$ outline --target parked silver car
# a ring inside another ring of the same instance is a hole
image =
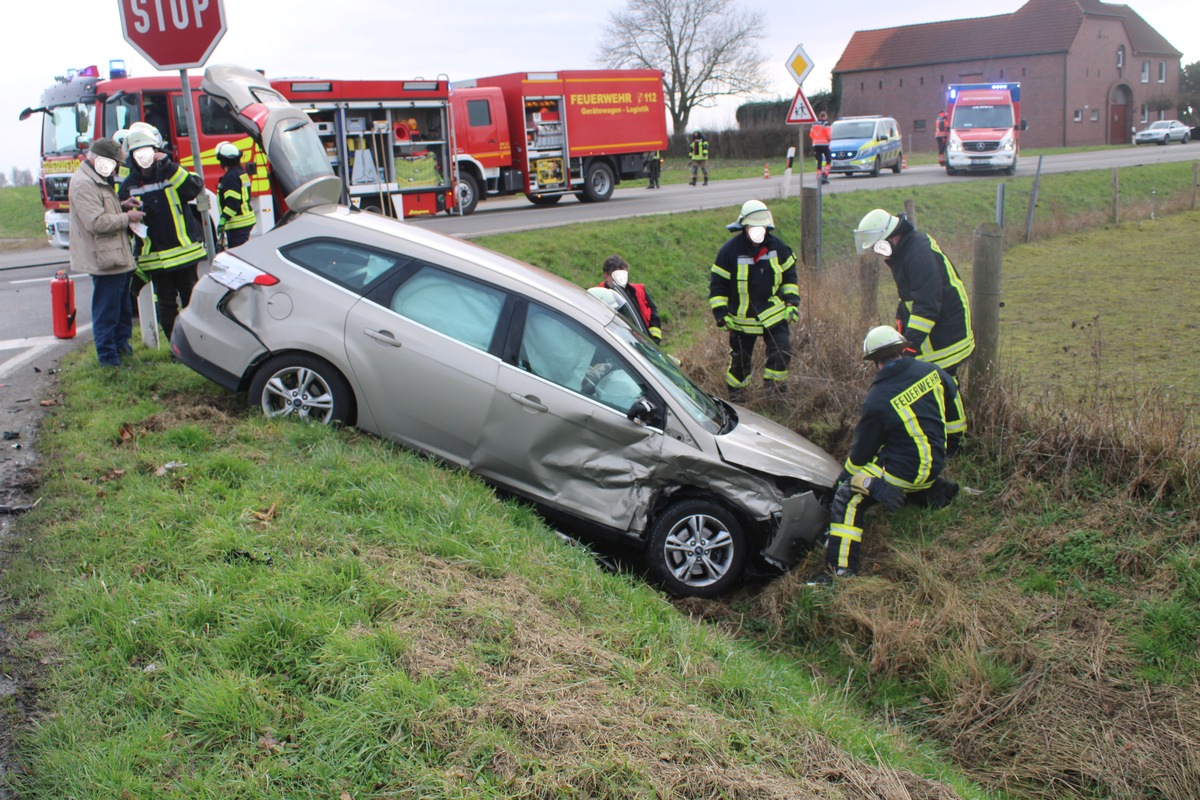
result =
[[[1190,140],[1190,128],[1177,120],[1159,120],[1134,135],[1134,145],[1153,143],[1165,145],[1172,141],[1178,141],[1185,144]]]
[[[777,423],[708,395],[618,313],[582,288],[532,266],[398,220],[328,203],[328,184],[314,165],[283,165],[293,153],[305,158],[317,141],[310,123],[274,110],[262,92],[244,86],[264,80],[257,73],[210,67],[204,89],[239,111],[252,104],[273,170],[285,173],[290,218],[271,231],[215,258],[174,327],[172,350],[183,363],[230,390],[243,393],[266,414],[349,424],[468,469],[494,485],[532,502],[569,532],[637,543],[657,580],[677,596],[714,596],[732,589],[749,570],[793,567],[827,529],[827,503],[841,466],[817,446]]]

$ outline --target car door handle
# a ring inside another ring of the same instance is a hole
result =
[[[403,344],[389,331],[364,329],[364,334],[377,341],[390,346],[399,348]]]
[[[522,405],[533,410],[544,412],[548,411],[548,407],[544,405],[534,398],[528,397],[515,392],[511,392],[510,398]]]

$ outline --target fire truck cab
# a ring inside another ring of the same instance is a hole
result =
[[[196,171],[182,86],[178,77],[156,76],[141,78],[129,77],[121,61],[110,62],[109,76],[105,80],[96,66],[69,71],[44,92],[38,107],[25,109],[19,117],[23,120],[39,112],[42,116],[41,170],[40,185],[50,245],[66,248],[69,242],[68,203],[68,183],[94,137],[109,136],[139,120],[152,124],[162,133],[166,150],[186,169]],[[266,159],[237,119],[210,96],[199,91],[200,77],[190,78],[193,112],[199,129],[198,134],[212,224],[216,226],[218,210],[216,192],[222,173],[215,154],[216,144],[227,140],[239,147],[252,182],[252,200],[257,216],[256,233],[274,225],[276,204],[272,194]]]

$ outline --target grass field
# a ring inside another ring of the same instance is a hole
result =
[[[1200,777],[1200,452],[1192,412],[1196,368],[1186,349],[1198,298],[1188,282],[1200,216],[1189,209],[1191,165],[1140,170],[1123,178],[1122,224],[1104,222],[1109,173],[1045,177],[1032,244],[1009,230],[1002,315],[1004,386],[986,394],[966,382],[971,431],[949,474],[972,489],[946,510],[869,516],[862,577],[828,592],[811,592],[797,573],[716,602],[669,603],[635,573],[614,573],[469,477],[358,433],[271,422],[160,352],[139,351],[138,367],[104,374],[85,348],[64,365],[61,402],[43,426],[40,499],[3,567],[0,624],[22,674],[33,673],[40,721],[22,733],[10,782],[21,798],[441,798],[876,797],[1193,800]],[[897,210],[913,198],[920,227],[935,233],[969,279],[973,228],[992,217],[993,179],[825,198],[829,261],[821,271],[801,271],[805,315],[787,403],[750,402],[842,456],[869,377],[857,352],[866,325],[889,319],[895,292],[883,268],[871,320],[860,318],[859,262],[848,254],[850,228],[872,204]],[[709,389],[720,392],[725,350],[704,302],[708,269],[733,209],[492,236],[484,244],[590,285],[609,252],[625,254],[664,310],[665,343]],[[771,203],[784,240],[800,241],[795,200]],[[0,724],[21,722],[17,698],[0,695]],[[1008,182],[1012,219],[1030,190],[1020,178]]]

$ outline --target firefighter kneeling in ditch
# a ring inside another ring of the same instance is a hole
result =
[[[907,502],[934,508],[946,507],[960,490],[957,484],[939,476],[949,455],[953,455],[966,428],[965,417],[956,381],[938,366],[912,358],[913,346],[895,329],[883,325],[869,330],[863,342],[863,359],[873,361],[878,371],[865,399],[839,485],[832,503],[824,566],[808,581],[809,585],[830,584],[834,579],[856,576],[866,509],[877,503],[894,513]]]

